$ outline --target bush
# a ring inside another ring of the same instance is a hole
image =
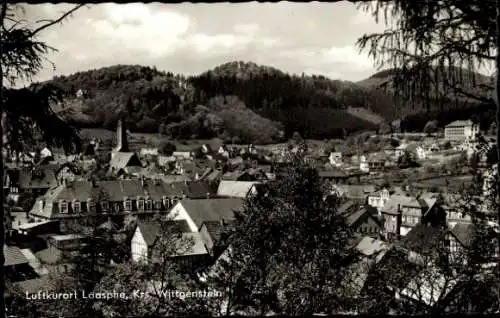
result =
[[[437,120],[432,120],[427,122],[423,129],[423,132],[428,134],[435,133],[437,132],[438,128],[438,124]]]
[[[160,145],[159,150],[159,152],[164,155],[170,156],[175,151],[176,151],[176,145],[170,142],[164,142]]]

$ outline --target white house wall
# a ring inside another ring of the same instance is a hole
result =
[[[131,247],[132,259],[134,262],[138,262],[142,260],[147,260],[148,255],[148,248],[143,236],[139,228],[140,227],[138,227],[135,232],[132,239],[131,243]]]
[[[200,230],[199,229],[189,215],[180,202],[179,202],[171,209],[167,216],[168,219],[179,220],[184,220],[188,223],[189,227],[192,232],[197,232]]]

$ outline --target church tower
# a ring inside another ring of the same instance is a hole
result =
[[[117,127],[117,144],[115,150],[114,148],[114,152],[129,152],[129,149],[127,135],[126,127],[124,122],[121,118],[118,120]]]

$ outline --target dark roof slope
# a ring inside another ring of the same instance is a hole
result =
[[[173,232],[186,233],[191,232],[188,223],[184,220],[170,220],[166,221],[139,221],[137,226],[138,226],[145,241],[149,248],[155,244],[156,240],[160,234],[162,229],[165,231]]]
[[[223,220],[223,222],[219,221],[206,221],[203,223],[207,229],[207,231],[210,235],[214,244],[215,245],[219,245],[220,242],[221,244],[221,239],[223,238],[224,234],[228,234],[234,230],[235,226],[235,221],[233,220]]]
[[[429,252],[434,251],[440,246],[444,237],[444,231],[440,228],[428,226],[420,224],[415,227],[409,232],[407,234],[401,242],[401,246],[406,249],[412,251],[421,253],[425,253]]]
[[[158,222],[150,222],[140,221],[136,224],[141,233],[148,247],[150,247],[154,245],[159,234],[160,228],[160,223]]]
[[[186,211],[199,229],[203,223],[207,221],[219,221],[222,219],[234,219],[234,211],[239,210],[243,207],[244,200],[239,198],[226,198],[222,199],[218,198],[219,199],[211,199],[197,200],[187,199],[180,202]]]
[[[456,238],[464,247],[469,247],[476,233],[476,229],[474,225],[473,224],[463,223],[457,223],[450,231]]]
[[[348,226],[352,226],[354,224],[366,214],[371,218],[377,223],[379,222],[373,217],[373,209],[369,207],[365,206],[359,208],[355,211],[353,213],[347,214],[346,219],[346,223]]]
[[[3,266],[5,267],[8,266],[12,266],[29,263],[27,259],[18,247],[14,246],[3,245],[3,249],[4,257],[5,261]]]

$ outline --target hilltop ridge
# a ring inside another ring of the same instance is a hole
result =
[[[117,65],[56,77],[49,81],[62,89],[66,96],[65,108],[56,108],[64,118],[81,127],[112,128],[118,117],[125,114],[131,131],[155,133],[159,132],[174,138],[184,139],[217,137],[263,143],[276,141],[289,137],[296,131],[306,138],[320,139],[341,137],[347,133],[363,130],[376,130],[382,123],[404,118],[410,121],[410,129],[421,129],[430,117],[448,117],[453,107],[463,107],[465,117],[468,111],[474,113],[476,105],[458,106],[447,105],[444,109],[429,114],[425,109],[410,109],[405,105],[394,100],[390,93],[380,89],[380,83],[389,79],[397,70],[386,70],[378,72],[363,81],[355,82],[333,80],[321,75],[310,76],[289,74],[271,66],[262,66],[252,62],[233,61],[225,63],[198,75],[189,77],[159,70],[154,67],[135,65]],[[489,111],[483,104],[481,112]]]

